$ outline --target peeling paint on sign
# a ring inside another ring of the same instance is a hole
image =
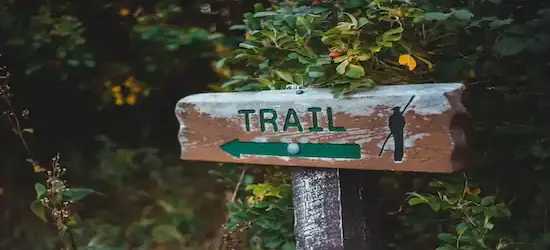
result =
[[[410,85],[386,86],[336,98],[326,89],[303,89],[299,95],[295,90],[284,90],[231,93],[209,93],[192,95],[184,98],[177,104],[176,112],[180,125],[179,139],[182,150],[182,159],[194,160],[292,166],[335,167],[366,169],[380,169],[404,171],[451,172],[463,168],[466,145],[463,128],[452,124],[458,116],[464,118],[465,111],[460,98],[463,88],[462,84],[412,84]],[[294,154],[286,149],[291,142],[297,145]]]

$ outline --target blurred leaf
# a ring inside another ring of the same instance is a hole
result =
[[[456,236],[453,235],[448,233],[440,233],[439,235],[438,233],[438,238],[443,241],[447,243],[454,243],[456,240]]]
[[[44,185],[40,183],[36,183],[34,186],[36,194],[36,199],[38,200],[42,199],[47,190],[45,186]]]
[[[355,78],[359,78],[364,76],[365,74],[364,68],[362,66],[353,64],[350,64],[347,69],[346,74],[348,77]]]
[[[496,42],[495,47],[498,52],[502,55],[504,56],[508,56],[515,55],[521,52],[525,49],[527,44],[526,44],[524,39],[523,38],[515,37],[507,37],[500,39]]]
[[[456,226],[456,231],[458,234],[462,234],[468,230],[469,228],[468,224],[466,222],[462,222]]]
[[[77,201],[82,199],[91,194],[102,194],[91,189],[83,188],[67,188],[63,193],[64,200],[71,201]]]
[[[185,238],[184,237],[175,226],[171,225],[159,225],[152,228],[152,235],[155,242],[163,243],[167,243],[175,240],[177,241],[181,241]]]
[[[288,242],[284,243],[281,247],[281,250],[296,250],[296,245],[294,243],[290,242]]]
[[[345,74],[347,68],[349,64],[349,60],[345,60],[339,64],[336,68],[336,71],[340,74]]]
[[[452,14],[459,19],[465,20],[469,20],[473,18],[474,16],[475,15],[468,10],[464,9],[459,9],[461,10],[457,10]]]
[[[253,17],[260,17],[273,16],[278,14],[275,12],[258,12],[254,14]]]
[[[428,21],[432,21],[436,20],[439,21],[444,20],[449,18],[453,13],[449,13],[433,12],[429,12],[424,14],[424,19]]]
[[[286,72],[282,71],[278,70],[273,71],[282,79],[290,83],[294,83],[292,75],[288,72]]]
[[[31,203],[31,210],[34,214],[45,222],[47,222],[46,216],[45,213],[45,208],[42,203],[38,200],[36,200]]]

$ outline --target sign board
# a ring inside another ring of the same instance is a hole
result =
[[[187,160],[310,167],[389,170],[394,171],[453,172],[464,168],[467,148],[463,126],[466,115],[464,107],[461,102],[462,84],[412,84],[410,85],[382,86],[337,98],[328,89],[274,90],[255,92],[205,93],[188,96],[179,101],[176,108],[176,115],[180,124],[179,139],[182,151],[181,158]]]

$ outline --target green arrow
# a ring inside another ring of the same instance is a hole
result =
[[[315,157],[324,158],[347,159],[361,159],[360,145],[356,144],[334,144],[322,143],[318,144],[312,143],[297,143],[299,147],[298,153],[294,154],[289,153],[287,148],[289,144],[282,142],[242,142],[237,139],[235,139],[221,146],[222,150],[236,158],[240,158],[243,155],[259,155],[268,156],[291,157]]]

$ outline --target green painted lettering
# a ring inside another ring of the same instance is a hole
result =
[[[303,128],[298,118],[298,116],[295,110],[291,108],[291,109],[288,110],[285,121],[283,129],[284,131],[288,131],[288,128],[291,127],[296,127],[301,133],[303,130]],[[292,116],[293,120],[291,123],[290,119]]]
[[[276,124],[277,115],[276,111],[272,109],[260,109],[260,123],[261,131],[264,132],[266,131],[266,123],[271,123],[273,127],[273,131],[276,132],[278,131],[277,122]],[[272,114],[271,118],[266,118],[265,115],[266,113],[270,113]]]
[[[323,131],[323,128],[319,127],[317,113],[322,111],[322,109],[318,107],[312,107],[308,108],[308,111],[312,113],[312,127],[309,128],[309,131],[315,132],[319,132]]]
[[[249,132],[251,131],[250,124],[250,119],[249,114],[252,114],[256,111],[254,110],[239,110],[238,113],[240,114],[244,114],[245,116],[245,123],[246,131]]]
[[[327,110],[328,123],[329,131],[341,132],[345,132],[347,130],[343,127],[335,127],[333,118],[334,119],[331,107],[328,107]]]

